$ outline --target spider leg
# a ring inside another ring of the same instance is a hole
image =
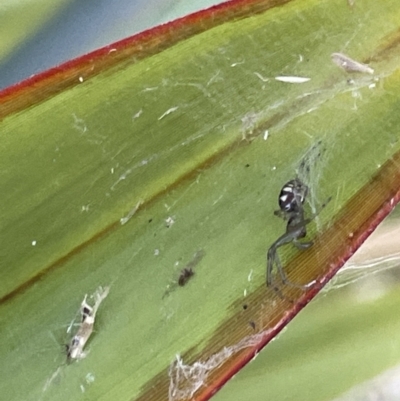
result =
[[[276,256],[276,248],[273,244],[269,249],[267,253],[267,264],[266,279],[266,283],[267,287],[271,285],[272,281],[272,272],[274,263]]]
[[[281,280],[284,285],[289,285],[289,286],[301,289],[306,289],[311,285],[309,284],[303,285],[294,283],[288,279],[286,273],[285,273],[280,261],[280,259],[278,255],[276,255],[275,260],[275,264],[276,262],[277,269],[281,277]]]
[[[295,228],[291,230],[286,232],[273,243],[269,249],[267,253],[267,263],[266,282],[267,286],[270,286],[272,282],[272,272],[275,263],[277,265],[280,275],[284,274],[283,269],[281,265],[280,260],[277,254],[277,249],[282,246],[291,242],[292,242],[298,238],[298,231],[303,229],[303,226],[299,225],[300,226]]]
[[[288,281],[288,280],[283,268],[278,254],[276,252],[274,260],[277,268],[277,270],[280,276],[283,283],[287,283]]]
[[[292,282],[288,279],[286,274],[281,263],[277,250],[280,246],[284,245],[289,242],[291,242],[286,239],[289,237],[281,238],[272,245],[268,251],[267,256],[267,262],[266,283],[267,287],[271,286],[273,277],[273,268],[275,264],[277,269],[277,270],[281,278],[282,283],[289,285],[294,287],[303,289],[308,287],[308,285],[302,286],[304,285],[299,285]],[[305,249],[312,245],[312,242],[308,243],[300,243],[298,244],[307,246],[298,249]]]
[[[269,249],[267,253],[267,265],[266,280],[267,286],[270,286],[272,281],[272,273],[275,262],[282,277],[283,270],[279,258],[277,254],[277,249],[282,246],[291,242],[298,237],[297,229],[286,232],[273,243]]]
[[[292,213],[284,211],[280,209],[274,211],[274,215],[285,220],[285,221],[289,219],[291,214]]]
[[[293,240],[293,245],[300,250],[304,250],[309,248],[313,245],[313,241],[305,242],[300,242],[296,240]]]
[[[283,284],[288,285],[292,287],[293,287],[304,290],[308,288],[314,284],[315,282],[315,280],[314,280],[309,283],[304,285],[298,284],[293,282],[288,279],[287,278],[286,274],[284,272],[284,279],[282,276],[282,280]]]
[[[283,268],[278,254],[277,253],[278,248],[289,243],[293,243],[298,249],[303,250],[312,246],[313,242],[299,242],[298,239],[304,237],[306,233],[305,229],[306,225],[312,221],[312,219],[303,219],[301,214],[299,222],[295,219],[289,220],[288,224],[287,231],[272,244],[267,253],[267,261],[266,284],[269,287],[272,283],[274,263],[283,283],[298,288],[306,288],[307,286],[298,285],[288,280]]]

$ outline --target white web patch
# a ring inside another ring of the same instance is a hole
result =
[[[342,267],[338,273],[323,290],[324,293],[334,290],[340,289],[360,282],[365,279],[370,279],[363,282],[361,286],[356,287],[359,300],[366,300],[379,297],[398,283],[398,274],[396,272],[400,264],[400,246],[397,239],[400,233],[400,229],[396,219],[389,218],[389,221],[385,222],[379,227],[346,264]]]
[[[184,363],[180,355],[176,355],[176,359],[171,364],[169,368],[170,385],[169,388],[169,401],[177,401],[192,398],[194,394],[205,382],[211,372],[222,365],[234,354],[245,348],[254,346],[260,343],[263,339],[270,331],[269,330],[259,334],[248,336],[243,339],[238,343],[232,346],[226,347],[206,360],[193,363],[192,365]]]

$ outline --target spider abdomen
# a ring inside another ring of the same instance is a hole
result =
[[[287,182],[282,188],[279,197],[279,206],[281,211],[287,213],[293,212],[297,212],[301,209],[306,197],[308,192],[308,188],[300,179],[296,178]]]

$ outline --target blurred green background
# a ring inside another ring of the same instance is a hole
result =
[[[0,5],[0,89],[4,88],[21,80],[86,53],[155,26],[222,2],[217,0],[108,0],[1,0]]]

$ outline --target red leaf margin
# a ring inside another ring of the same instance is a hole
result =
[[[226,22],[248,17],[263,12],[268,9],[282,5],[293,0],[233,0],[223,3],[147,30],[99,49],[38,74],[0,91],[0,119],[41,102],[48,98],[53,96],[70,87],[81,84],[82,80],[86,80],[119,64],[125,62],[133,63],[156,54],[182,41]]]

